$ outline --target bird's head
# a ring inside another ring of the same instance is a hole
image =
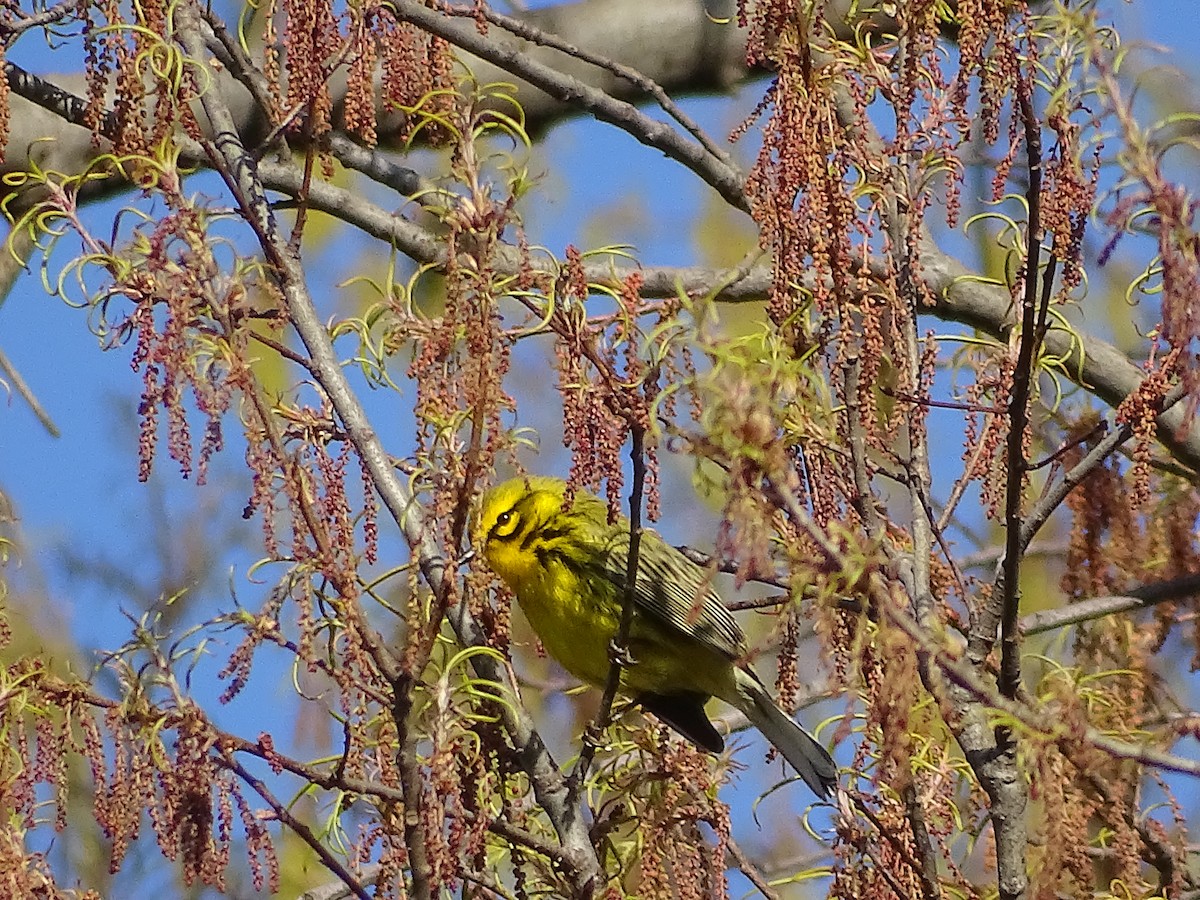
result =
[[[492,570],[514,589],[539,562],[535,551],[537,532],[562,512],[566,483],[556,478],[525,476],[508,480],[490,489],[483,497],[472,534],[473,545],[481,551]]]

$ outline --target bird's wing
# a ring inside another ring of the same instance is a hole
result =
[[[747,643],[741,628],[711,586],[711,573],[693,563],[651,531],[645,531],[640,542],[634,600],[639,611],[661,624],[665,625],[732,659],[740,658],[747,653]],[[629,534],[625,531],[610,539],[604,561],[604,576],[623,590],[628,566]]]

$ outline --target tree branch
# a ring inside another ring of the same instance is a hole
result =
[[[1122,446],[1133,434],[1132,424],[1127,422],[1115,426],[1071,469],[1065,473],[1060,480],[1048,488],[1021,524],[1019,535],[1019,544],[1021,552],[1025,551],[1043,526],[1075,487],[1079,486],[1095,468],[1099,466]],[[1162,398],[1159,419],[1186,396],[1186,385],[1180,384],[1175,386]]]
[[[997,619],[999,623],[1001,652],[999,686],[1002,696],[1014,699],[1020,686],[1020,634],[1017,627],[1020,610],[1021,533],[1027,466],[1024,447],[1029,423],[1029,405],[1034,375],[1034,358],[1039,340],[1038,322],[1044,321],[1050,291],[1042,291],[1040,252],[1044,235],[1040,218],[1042,169],[1040,124],[1033,110],[1028,79],[1019,79],[1017,103],[1024,128],[1029,182],[1027,190],[1026,256],[1023,266],[1025,280],[1017,358],[1014,367],[1008,410],[1009,424],[1006,449],[1005,518],[1005,553],[1001,560],[1000,573],[978,619],[972,626],[972,641],[980,650],[985,643],[989,649],[995,640]],[[970,658],[977,667],[982,664],[982,656],[977,650]]]
[[[1027,615],[1020,620],[1019,629],[1026,637],[1120,613],[1148,608],[1161,603],[1193,598],[1200,594],[1200,575],[1188,575],[1179,578],[1143,585],[1122,595],[1099,597],[1073,602],[1057,609],[1042,611]]]
[[[456,21],[412,0],[393,0],[392,9],[397,17],[518,75],[556,99],[570,102],[598,119],[625,131],[642,143],[659,151],[683,165],[707,183],[735,208],[748,212],[749,208],[744,192],[744,176],[730,164],[714,156],[705,147],[687,140],[674,129],[650,118],[630,104],[522,54],[517,50],[502,46],[481,34],[473,22]]]
[[[262,780],[251,774],[231,753],[221,753],[214,756],[218,764],[235,774],[255,791],[271,809],[278,820],[303,841],[327,869],[335,875],[348,892],[362,900],[372,900],[372,896],[354,874],[349,871],[307,824],[292,815],[288,805],[280,802]]]
[[[307,290],[302,267],[278,229],[257,173],[257,166],[238,140],[232,117],[214,92],[206,92],[200,99],[215,130],[216,163],[227,178],[277,275],[290,320],[307,350],[318,382],[333,406],[388,512],[398,524],[418,563],[422,576],[436,594],[443,590],[442,580],[450,576],[420,506],[396,476],[390,459],[341,368],[326,330]],[[523,710],[513,704],[499,704],[505,727],[540,803],[558,833],[577,878],[574,887],[580,897],[590,896],[604,880],[579,810],[567,803],[568,793],[560,773]],[[180,40],[197,65],[203,57],[199,16],[190,2],[179,7]],[[463,646],[485,646],[486,637],[462,598],[449,617]],[[482,653],[471,660],[479,676],[500,683],[506,681],[499,665]]]
[[[525,20],[498,13],[489,6],[477,7],[451,7],[446,11],[452,15],[471,18],[477,21],[479,16],[516,36],[539,46],[551,48],[610,73],[639,91],[650,97],[706,150],[716,159],[736,170],[736,165],[727,151],[713,141],[703,129],[675,103],[662,86],[639,70],[622,64],[607,56],[579,47]],[[610,88],[606,93],[617,96]]]
[[[640,547],[642,535],[641,512],[646,471],[644,446],[645,430],[640,424],[634,423],[631,428],[631,453],[633,480],[630,494],[629,543],[625,584],[621,597],[621,614],[617,633],[610,648],[610,667],[600,704],[571,777],[572,794],[577,796],[583,785],[604,730],[610,721],[612,707],[619,689],[622,675],[626,666],[636,664],[629,651],[629,642],[636,606],[635,599]]]

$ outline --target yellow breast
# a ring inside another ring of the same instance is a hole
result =
[[[575,573],[558,561],[550,561],[547,565],[530,566],[514,586],[519,604],[549,654],[574,676],[593,685],[604,685],[609,666],[609,647],[616,635],[619,624],[619,609],[615,603],[615,591],[610,584],[585,586]]]

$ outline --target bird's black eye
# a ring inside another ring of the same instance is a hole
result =
[[[513,538],[519,527],[520,523],[520,514],[513,510],[507,510],[497,515],[494,525],[489,535],[489,539],[508,540]]]

